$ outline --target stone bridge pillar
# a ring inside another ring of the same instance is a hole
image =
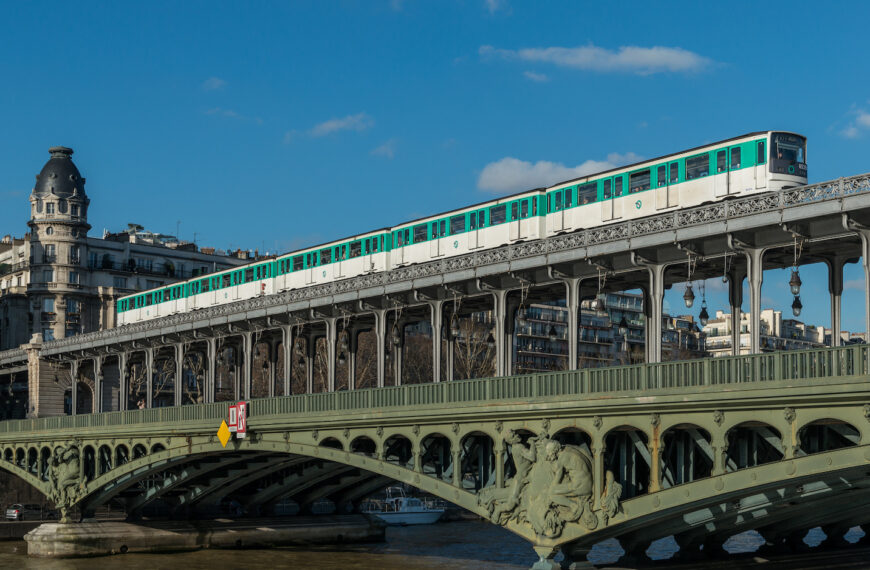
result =
[[[214,395],[215,391],[216,364],[217,352],[217,338],[211,337],[206,340],[206,357],[207,361],[205,394],[204,401],[210,403],[215,401]]]
[[[763,277],[763,257],[765,252],[765,248],[746,248],[745,253],[748,265],[748,271],[750,298],[750,324],[749,328],[750,336],[750,354],[757,354],[761,352],[760,342],[761,330],[761,296]]]
[[[576,370],[578,367],[578,340],[579,324],[580,298],[580,278],[570,278],[564,280],[566,288],[566,305],[568,313],[568,318],[567,322],[568,330],[567,338],[568,346],[568,361],[567,370]]]
[[[376,348],[377,378],[376,381],[376,387],[384,387],[385,383],[386,363],[385,364],[386,342],[386,327],[387,311],[383,309],[374,310],[375,324]]]
[[[71,415],[77,415],[77,406],[78,386],[79,360],[74,360],[70,363],[71,393]]]
[[[281,327],[282,339],[282,347],[284,363],[283,370],[283,377],[284,395],[289,395],[291,388],[293,357],[292,351],[294,342],[293,331],[293,325],[285,325]]]
[[[146,407],[150,409],[153,405],[153,386],[154,364],[154,349],[150,347],[145,350],[146,383]]]
[[[651,264],[646,266],[649,274],[648,302],[644,303],[644,312],[646,319],[646,355],[647,363],[656,363],[661,362],[662,354],[662,328],[664,289],[664,278],[665,264]]]
[[[442,342],[443,314],[443,310],[444,300],[435,300],[428,303],[430,307],[431,315],[432,341],[433,369],[433,383],[437,383],[441,381],[441,364]]]
[[[241,383],[239,387],[239,392],[238,399],[250,400],[252,372],[252,338],[253,334],[250,330],[242,334],[242,365],[243,369],[240,378]]]
[[[327,354],[328,363],[327,368],[327,381],[326,392],[335,392],[336,358],[337,326],[337,318],[332,317],[325,319],[326,328]]]
[[[100,355],[93,358],[94,376],[94,392],[92,409],[95,414],[103,411],[103,371],[102,369],[103,359]]]
[[[496,362],[496,371],[495,376],[504,376],[508,374],[508,368],[506,332],[506,317],[507,309],[506,304],[507,290],[500,289],[491,291],[493,297],[494,307],[493,313],[495,324]]]

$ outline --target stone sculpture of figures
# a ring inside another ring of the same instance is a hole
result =
[[[593,476],[592,459],[588,452],[577,446],[561,444],[545,433],[528,439],[528,445],[524,445],[517,434],[512,429],[505,440],[510,446],[510,454],[517,469],[516,476],[508,481],[505,489],[492,488],[481,490],[478,502],[488,509],[492,521],[503,525],[511,521],[529,524],[538,535],[552,538],[561,534],[565,524],[579,521],[591,531],[598,526],[598,518],[592,511]],[[617,510],[619,492],[613,486]]]
[[[619,511],[619,501],[623,489],[621,484],[615,481],[613,472],[608,470],[605,479],[605,486],[602,498],[602,507],[606,521],[615,516]]]
[[[78,447],[72,444],[68,444],[64,447],[55,447],[50,462],[49,476],[52,489],[49,497],[61,511],[61,522],[69,522],[69,510],[74,504],[78,498],[78,494],[81,489],[79,455]]]

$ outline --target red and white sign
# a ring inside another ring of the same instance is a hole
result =
[[[238,407],[234,404],[229,405],[228,420],[228,427],[230,432],[237,432],[238,422]]]
[[[236,404],[237,414],[237,427],[236,434],[237,438],[244,438],[246,434],[247,405],[247,404],[244,400]]]

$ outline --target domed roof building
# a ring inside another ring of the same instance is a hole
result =
[[[36,182],[31,196],[44,199],[53,196],[60,198],[80,197],[86,198],[84,188],[85,180],[81,175],[71,158],[74,151],[70,148],[62,146],[56,146],[49,149],[51,157],[36,177]]]

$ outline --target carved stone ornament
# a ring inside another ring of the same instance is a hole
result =
[[[415,435],[419,435],[420,431],[420,427],[418,424],[414,424],[412,427],[412,433]]]
[[[796,417],[796,413],[794,409],[790,407],[786,407],[783,411],[784,418],[789,424],[793,423]]]
[[[661,422],[659,413],[654,413],[650,415],[650,423],[653,428],[655,428],[659,426]]]
[[[713,413],[713,418],[714,424],[715,422],[717,426],[721,426],[724,421],[724,412],[721,410],[715,410]]]
[[[494,425],[496,432],[500,433],[501,432],[503,428],[503,424],[501,420],[497,420]]]
[[[594,530],[598,525],[598,516],[592,511],[593,477],[593,459],[585,449],[572,445],[564,445],[544,435],[532,436],[525,445],[515,430],[509,430],[504,441],[510,445],[509,452],[516,467],[516,476],[506,481],[504,489],[491,487],[482,490],[478,495],[478,504],[486,509],[492,522],[502,525],[512,522],[529,525],[538,536],[552,538],[560,536],[566,524],[580,521],[588,530]],[[618,494],[614,488],[610,495],[609,507],[615,514],[618,509]]]
[[[68,444],[64,447],[57,446],[54,450],[49,462],[49,483],[51,488],[48,497],[60,511],[60,523],[70,523],[70,512],[74,506],[83,495],[85,483],[80,473],[79,448],[72,444]]]
[[[594,415],[592,419],[592,423],[593,425],[596,429],[600,429],[603,423],[602,417],[598,415]]]
[[[542,428],[544,432],[549,432],[550,426],[550,420],[545,418],[541,422]]]
[[[318,440],[319,436],[319,431],[317,430],[313,430],[311,434],[313,439],[316,441]]]
[[[460,427],[458,423],[454,422],[451,427],[452,430],[454,434],[458,434],[460,430]]]
[[[870,421],[870,404],[864,404],[863,409],[864,418]]]
[[[378,437],[382,437],[383,435],[384,430],[382,426],[378,426],[376,429],[376,433]]]
[[[349,428],[344,428],[343,431],[343,435],[346,440],[349,436],[349,432],[350,434]]]

